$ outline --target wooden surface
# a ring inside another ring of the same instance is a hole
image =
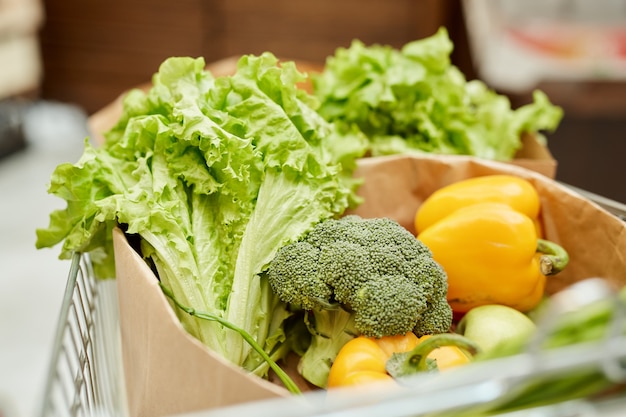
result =
[[[78,105],[90,113],[103,106],[129,87],[148,81],[163,60],[170,55],[200,55],[203,50],[202,34],[204,20],[202,14],[198,12],[202,7],[202,0],[179,0],[175,2],[138,0],[128,2],[96,0],[86,2],[78,0],[45,0],[46,19],[41,35],[41,45],[45,75],[42,84],[42,98],[59,100]]]
[[[460,7],[458,0],[318,0],[314,1],[274,0],[261,1],[251,0],[135,0],[130,2],[118,0],[45,0],[46,20],[40,36],[45,74],[42,89],[42,97],[74,103],[81,106],[90,114],[105,106],[128,88],[148,81],[164,58],[177,55],[202,56],[209,62],[236,55],[269,51],[278,56],[301,60],[322,62],[340,46],[348,46],[355,37],[367,43],[380,43],[399,47],[412,40],[432,35],[441,26],[448,26],[457,47],[453,56],[459,57],[459,64],[470,70],[465,44]]]

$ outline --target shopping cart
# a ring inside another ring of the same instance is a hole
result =
[[[88,255],[84,254],[75,254],[72,259],[67,283],[53,346],[53,352],[39,415],[43,417],[62,416],[126,416],[125,406],[126,402],[121,355],[121,345],[116,288],[114,280],[100,280],[95,278]]]
[[[575,368],[591,367],[601,369],[608,377],[620,382],[626,381],[626,336],[620,331],[626,318],[626,306],[616,304],[614,335],[600,342],[564,348],[549,352],[533,351],[497,362],[483,362],[480,371],[468,373],[456,373],[454,378],[417,377],[407,390],[390,392],[368,392],[365,399],[362,394],[348,390],[343,394],[321,400],[322,392],[315,392],[292,398],[283,398],[238,405],[186,415],[186,417],[229,417],[253,415],[257,417],[316,417],[383,416],[387,417],[439,415],[496,401],[503,395],[538,374],[557,375]],[[87,254],[75,254],[72,261],[53,347],[53,352],[40,410],[39,417],[66,416],[127,417],[116,288],[114,280],[99,280],[95,278]],[[503,415],[514,417],[585,417],[590,416],[616,417],[626,415],[626,394],[619,395],[601,401],[584,399],[569,401]],[[622,219],[626,219],[626,206],[578,189],[574,189]],[[597,281],[583,290],[587,301],[608,295]],[[549,332],[549,321],[541,328]]]

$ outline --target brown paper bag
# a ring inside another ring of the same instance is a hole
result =
[[[291,395],[283,388],[257,377],[248,375],[218,357],[184,331],[157,284],[156,277],[129,244],[121,231],[117,230],[114,235],[123,353],[128,403],[131,417],[144,416],[156,417],[211,408],[266,398]],[[445,156],[429,156],[419,157],[396,156],[361,159],[356,175],[366,180],[360,191],[365,203],[352,212],[365,217],[392,217],[414,232],[413,217],[421,202],[436,189],[453,182],[470,177],[499,173],[510,173],[530,180],[540,193],[546,238],[561,244],[570,253],[571,263],[564,272],[548,280],[548,292],[552,293],[574,282],[591,277],[602,277],[618,285],[626,285],[626,224],[605,210],[537,172],[509,164],[485,161],[470,157]]]
[[[509,173],[529,180],[539,192],[542,206],[542,219],[546,238],[563,246],[570,254],[570,262],[566,270],[548,280],[548,292],[553,293],[571,283],[590,277],[601,277],[620,285],[626,285],[626,224],[604,209],[561,184],[538,173],[520,166],[482,160],[471,157],[426,155],[422,157],[396,156],[361,160],[356,175],[366,178],[359,192],[365,199],[365,203],[353,212],[365,216],[388,216],[394,218],[411,231],[415,232],[413,223],[415,213],[422,201],[438,188],[465,178],[500,173]]]
[[[182,328],[178,319],[166,300],[152,271],[128,243],[121,230],[116,228],[113,236],[116,261],[116,274],[121,326],[122,354],[127,392],[129,415],[156,417],[228,405],[235,403],[279,396],[289,394],[282,387],[257,377],[253,378],[209,350]]]

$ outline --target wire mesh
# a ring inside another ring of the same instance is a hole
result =
[[[124,396],[122,367],[121,363],[119,327],[114,280],[95,280],[88,255],[77,254],[73,256],[53,345],[53,351],[39,416],[44,417],[62,416],[67,417],[76,417],[104,415],[124,416]]]

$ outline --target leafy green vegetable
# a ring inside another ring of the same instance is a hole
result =
[[[545,140],[540,131],[551,131],[557,128],[562,116],[562,109],[551,104],[544,93],[535,90],[533,97],[534,102],[513,110],[507,97],[496,93],[479,80],[467,81],[459,69],[450,63],[450,55],[454,47],[444,27],[431,37],[410,42],[399,50],[386,46],[377,45],[367,46],[355,39],[349,48],[338,48],[334,56],[328,57],[324,70],[312,78],[315,94],[320,100],[319,112],[328,120],[348,126],[355,125],[366,134],[370,142],[370,151],[373,156],[381,155],[423,152],[446,154],[462,154],[497,160],[510,160],[521,146],[521,137],[524,132],[536,134],[540,140]]]
[[[76,164],[62,164],[53,172],[49,192],[67,201],[67,208],[51,213],[49,228],[37,230],[37,248],[51,247],[62,242],[61,258],[67,258],[75,251],[89,252],[98,277],[115,276],[111,230],[120,224],[128,235],[140,236],[140,252],[157,272],[160,280],[182,305],[220,317],[249,333],[274,358],[287,350],[279,347],[288,341],[281,324],[292,314],[272,292],[266,280],[259,277],[279,248],[301,237],[319,221],[339,215],[348,207],[358,202],[355,192],[359,182],[351,177],[356,159],[365,153],[365,138],[359,133],[343,135],[314,111],[315,99],[295,86],[305,78],[291,62],[280,64],[270,52],[257,56],[242,56],[233,75],[214,78],[201,58],[176,57],[165,60],[153,78],[153,87],[146,93],[135,89],[127,95],[119,122],[106,135],[106,143],[96,148],[86,142],[83,155]],[[268,366],[238,335],[214,321],[201,320],[179,311],[179,318],[187,330],[213,350],[234,363],[263,375]]]

